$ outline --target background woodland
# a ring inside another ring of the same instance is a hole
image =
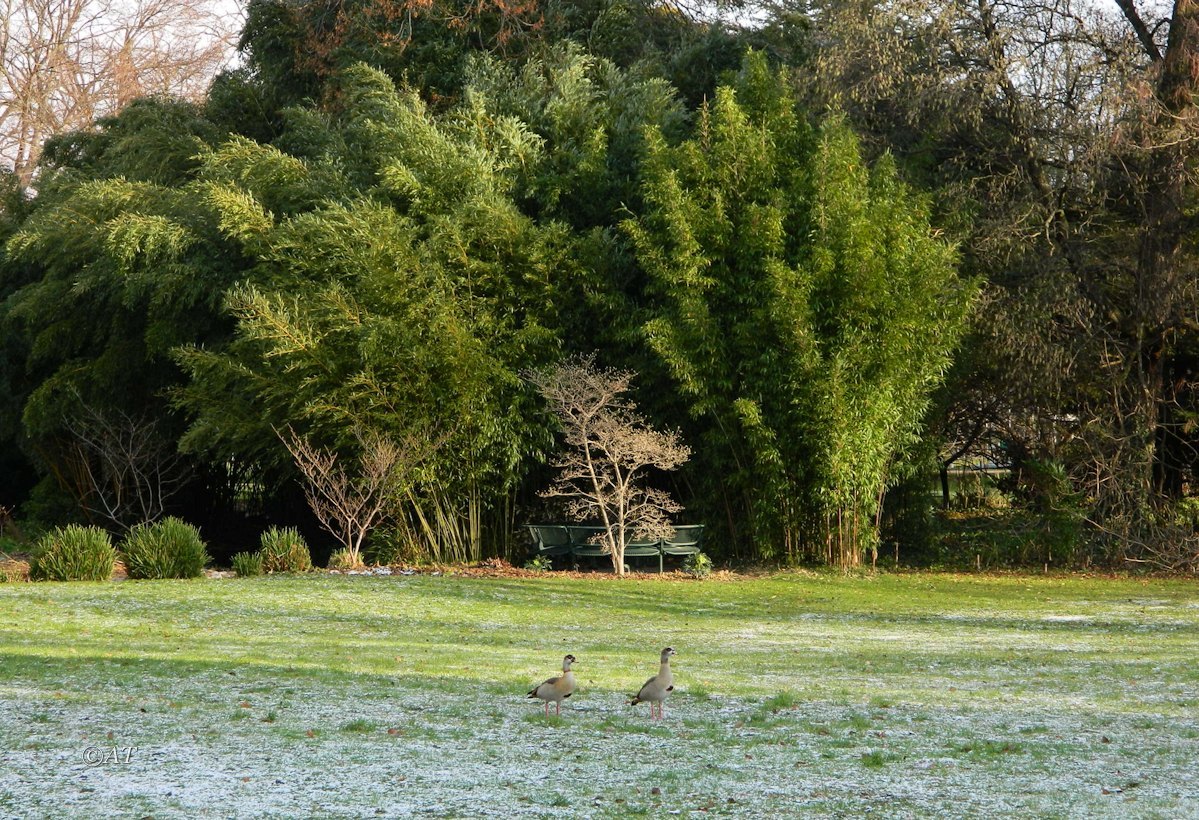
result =
[[[120,531],[173,514],[201,528],[219,558],[236,550],[246,531],[280,523],[317,533],[296,448],[366,472],[385,449],[392,490],[359,544],[379,561],[521,558],[521,523],[563,518],[547,488],[563,431],[528,375],[577,356],[631,378],[640,419],[690,448],[687,462],[643,477],[683,505],[675,520],[706,525],[708,550],[722,561],[1134,567],[1191,571],[1199,566],[1195,488],[1199,346],[1195,154],[1199,5],[1013,0],[701,5],[637,0],[251,0],[232,59],[228,18],[200,3],[59,0],[8,9],[0,48],[0,475],[1,539],[75,521]]]

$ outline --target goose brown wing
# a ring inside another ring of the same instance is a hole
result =
[[[561,676],[556,676],[548,679],[536,686],[528,693],[527,697],[529,698],[540,697],[539,693],[543,687],[554,687],[561,680]]]
[[[657,675],[647,680],[639,690],[636,696],[639,700],[645,694],[647,689],[657,681]]]

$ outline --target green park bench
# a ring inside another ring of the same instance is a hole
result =
[[[704,525],[682,525],[674,527],[674,534],[660,543],[660,547],[664,556],[684,556],[698,554],[702,549],[702,542]]]
[[[526,525],[534,540],[535,556],[554,557],[568,555],[575,559],[608,557],[603,544],[591,540],[603,531],[603,527],[583,525]],[[635,540],[627,542],[625,550],[625,558],[658,558],[660,574],[664,571],[664,557],[669,556],[683,556],[697,554],[702,548],[703,525],[682,525],[674,528],[673,534],[667,539]]]
[[[572,554],[573,545],[566,527],[561,525],[552,525],[530,524],[525,526],[532,536],[534,543],[534,558],[545,556],[551,558],[561,556],[568,556]]]
[[[572,547],[572,555],[576,561],[580,558],[596,558],[608,556],[603,545],[590,540],[595,536],[603,532],[603,528],[598,526],[572,525],[567,525],[566,529],[569,534]]]

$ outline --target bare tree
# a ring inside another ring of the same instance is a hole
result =
[[[664,491],[643,485],[647,469],[674,470],[689,459],[690,450],[675,432],[654,431],[636,411],[634,403],[626,397],[635,374],[630,371],[596,368],[593,356],[570,359],[549,368],[526,373],[526,378],[538,389],[561,424],[569,450],[554,461],[561,474],[541,495],[566,499],[568,513],[577,521],[598,520],[604,528],[599,538],[610,554],[615,572],[624,575],[625,546],[633,537],[656,538],[671,534],[670,514],[683,508]]]
[[[402,446],[374,432],[356,431],[360,452],[349,467],[335,451],[318,447],[289,429],[286,433],[278,433],[305,480],[304,490],[307,501],[323,527],[344,546],[351,564],[360,565],[363,545],[370,532],[393,513],[408,489],[416,468],[426,455],[429,447],[410,440]]]
[[[81,401],[79,413],[67,421],[66,426],[72,437],[75,457],[69,460],[74,469],[73,480],[66,483],[72,488],[85,510],[102,517],[125,529],[139,523],[156,521],[164,515],[168,500],[185,486],[188,476],[173,440],[163,434],[157,421],[148,417],[131,415],[121,410],[101,411]]]
[[[54,134],[86,127],[98,117],[114,114],[134,98],[150,95],[166,95],[188,99],[202,98],[215,74],[232,59],[241,20],[237,7],[226,0],[0,0],[0,163],[8,164],[26,186],[30,183],[44,141]]]

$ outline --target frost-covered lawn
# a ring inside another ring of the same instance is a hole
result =
[[[679,814],[853,816],[1199,817],[1199,585],[1185,582],[910,575],[869,579],[785,574],[766,579],[719,582],[320,576],[225,580],[0,586],[0,817],[473,816],[605,816]],[[626,696],[654,671],[659,648],[674,645],[677,690],[662,722],[649,723],[647,707],[627,707]],[[576,655],[581,690],[548,722],[526,689],[555,671],[566,652]]]

